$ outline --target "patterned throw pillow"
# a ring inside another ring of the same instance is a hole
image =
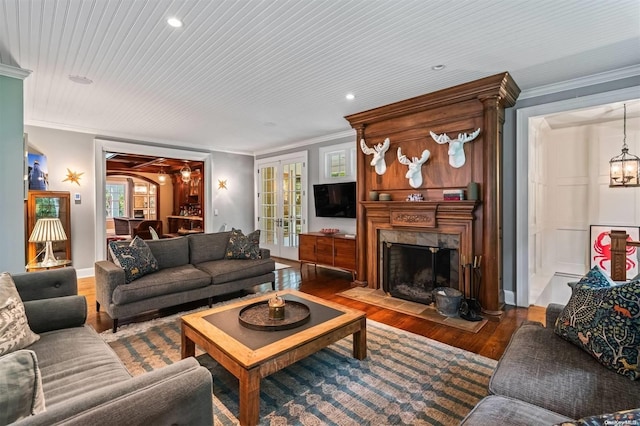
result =
[[[614,425],[635,425],[640,424],[640,409],[633,409],[618,412],[593,416],[582,418],[578,420],[569,422],[564,422],[554,426],[591,426]]]
[[[260,238],[260,230],[257,230],[245,236],[242,231],[234,228],[231,232],[225,252],[225,259],[260,259],[260,254],[259,246]]]
[[[27,347],[39,339],[39,336],[31,331],[29,327],[23,303],[16,288],[13,280],[9,274],[5,272],[0,275],[0,356]]]
[[[32,350],[18,350],[0,357],[0,369],[2,373],[0,377],[0,418],[0,424],[5,425],[41,412],[45,411],[45,403],[41,377],[36,355]]]
[[[129,245],[118,245],[117,242],[109,242],[109,248],[113,261],[118,266],[125,271],[125,282],[129,283],[147,274],[157,271],[159,267],[158,263],[145,241],[136,235]]]
[[[640,358],[640,282],[633,281],[605,286],[602,270],[592,271],[578,283],[570,283],[572,290],[571,298],[558,318],[555,325],[556,334],[582,348],[605,366],[634,380],[640,379],[640,372],[637,368]]]

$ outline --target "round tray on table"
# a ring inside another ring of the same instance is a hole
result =
[[[286,330],[295,328],[309,321],[310,317],[310,310],[305,304],[295,301],[285,300],[284,319],[270,319],[268,301],[264,301],[251,304],[240,310],[238,318],[240,323],[247,328],[257,330],[271,331]]]

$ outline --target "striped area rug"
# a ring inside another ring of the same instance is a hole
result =
[[[260,425],[277,425],[456,425],[487,392],[488,381],[496,365],[496,361],[373,321],[367,320],[368,357],[362,361],[352,358],[352,339],[346,338],[295,364],[262,380],[261,384]],[[145,330],[118,336],[105,334],[106,339],[134,376],[180,360],[180,334],[179,319],[172,319],[155,323]],[[238,405],[238,381],[205,353],[197,352],[199,362],[210,370],[214,379],[214,401],[215,425],[237,425]]]

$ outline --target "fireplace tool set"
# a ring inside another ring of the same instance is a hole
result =
[[[460,317],[469,321],[479,321],[483,319],[480,315],[481,310],[481,306],[477,298],[478,297],[482,282],[482,276],[481,267],[482,255],[474,256],[472,263],[466,263],[465,256],[462,256],[462,282],[464,297],[460,305]],[[467,281],[469,285],[469,291],[467,291]]]

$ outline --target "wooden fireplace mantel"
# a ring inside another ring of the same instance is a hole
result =
[[[457,233],[461,235],[461,255],[483,255],[482,271],[483,285],[478,298],[486,312],[500,314],[504,301],[502,285],[502,132],[504,120],[504,109],[514,105],[521,90],[507,72],[345,117],[356,131],[357,161],[357,262],[357,284],[380,289],[378,230],[395,228],[417,232],[427,231]],[[429,133],[446,134],[453,139],[460,133],[472,132],[481,128],[478,138],[464,144],[466,162],[462,167],[454,168],[449,164],[448,145],[438,145]],[[411,187],[406,177],[407,169],[397,158],[398,147],[407,158],[420,157],[425,148],[430,151],[430,158],[421,167],[423,182],[419,188]],[[368,156],[358,147],[362,139],[370,148],[382,142],[388,137],[391,145],[385,155],[386,171],[383,175],[376,174]],[[480,201],[443,201],[444,189],[466,189],[470,182],[478,183],[480,190]],[[367,201],[370,190],[390,194],[393,201]],[[404,202],[408,194],[420,193],[427,202]]]

